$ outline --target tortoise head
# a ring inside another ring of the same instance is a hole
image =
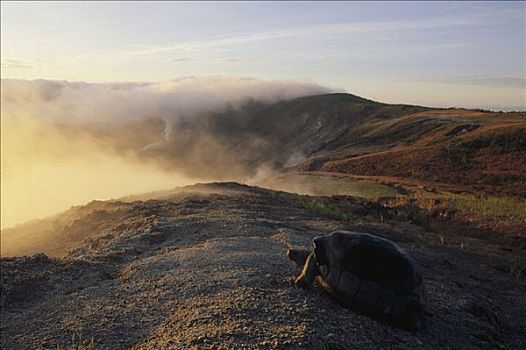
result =
[[[308,257],[311,253],[311,251],[302,249],[288,249],[287,254],[288,258],[293,261],[300,266],[302,266],[305,264]]]

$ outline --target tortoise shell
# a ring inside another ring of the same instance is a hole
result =
[[[406,252],[391,241],[368,234],[343,231],[337,231],[325,236],[314,238],[314,252],[322,284],[336,300],[346,306],[365,313],[398,321],[407,320],[423,310],[422,304],[424,296],[423,281],[417,264]]]

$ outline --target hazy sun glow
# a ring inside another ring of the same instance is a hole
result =
[[[45,217],[75,205],[82,204],[95,199],[109,199],[130,194],[174,187],[190,183],[189,179],[177,174],[159,170],[152,166],[131,161],[108,153],[102,146],[78,137],[67,137],[48,128],[29,122],[10,120],[3,115],[2,120],[2,150],[1,167],[2,171],[1,220],[3,229],[31,219]]]

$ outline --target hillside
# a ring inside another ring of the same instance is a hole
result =
[[[230,183],[218,183],[190,187],[119,201],[95,202],[76,208],[50,219],[25,225],[25,230],[43,228],[48,241],[39,248],[53,257],[40,254],[29,257],[2,258],[1,347],[6,349],[55,348],[208,349],[244,348],[248,349],[445,348],[495,348],[522,349],[526,343],[524,270],[524,250],[500,248],[483,240],[455,235],[438,235],[427,227],[436,219],[427,216],[427,225],[407,219],[414,208],[403,206],[391,208],[356,197],[308,197]],[[426,328],[415,333],[384,324],[341,307],[317,289],[302,290],[290,284],[291,278],[299,271],[284,255],[288,246],[308,246],[313,237],[336,229],[347,229],[368,232],[393,240],[409,251],[422,267],[428,294]],[[32,254],[36,249],[28,245],[18,253]]]
[[[524,197],[526,192],[526,113],[511,112],[507,113],[460,109],[440,109],[417,106],[384,104],[348,94],[339,93],[305,97],[269,104],[250,100],[238,108],[231,107],[191,118],[183,118],[173,126],[173,134],[180,135],[159,147],[140,152],[138,156],[164,160],[164,165],[195,176],[211,176],[241,179],[254,176],[261,172],[288,170],[293,172],[320,171],[353,175],[386,176],[432,182],[472,193],[506,194]],[[141,135],[140,130],[145,130],[145,125],[140,125],[132,133]]]
[[[459,190],[475,192],[526,195],[526,117],[522,114],[502,114],[484,113],[462,110],[458,111],[438,111],[418,113],[391,121],[375,122],[364,126],[360,129],[361,135],[356,144],[371,144],[369,139],[391,140],[392,144],[379,150],[353,155],[346,154],[354,147],[350,145],[342,147],[327,158],[323,165],[318,166],[319,170],[364,175],[389,176],[418,179],[457,186]]]
[[[403,105],[389,105],[369,100],[349,94],[330,94],[304,97],[272,104],[265,104],[254,101],[250,101],[238,108],[230,108],[187,121],[181,125],[176,126],[176,130],[206,135],[214,139],[235,162],[242,164],[248,172],[253,174],[262,166],[275,170],[301,163],[311,157],[329,153],[339,146],[351,144],[355,138],[354,131],[360,127],[374,121],[390,119],[429,109],[423,107]],[[176,149],[182,149],[181,145],[169,145]],[[192,148],[192,145],[186,144],[185,148]]]

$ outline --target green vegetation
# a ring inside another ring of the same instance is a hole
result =
[[[429,227],[431,223],[430,222],[430,216],[428,211],[421,208],[413,203],[404,201],[408,199],[406,197],[403,202],[397,205],[390,207],[388,213],[387,217],[393,220],[400,222],[414,223],[422,226]]]
[[[484,196],[468,194],[439,193],[429,192],[416,192],[410,196],[389,202],[388,218],[401,222],[415,223],[436,233],[442,245],[448,245],[448,235],[440,221],[464,215],[466,220],[474,220],[478,222],[485,222],[495,229],[502,224],[513,225],[523,228],[526,224],[526,199],[510,196]],[[462,244],[463,250],[468,248],[466,244]]]
[[[526,224],[526,200],[522,198],[513,196],[496,196],[465,194],[443,193],[421,191],[411,193],[401,188],[389,186],[370,180],[360,180],[338,177],[315,175],[292,174],[277,179],[272,187],[278,188],[287,191],[326,196],[335,195],[346,195],[375,200],[382,197],[416,199],[419,206],[426,210],[430,210],[440,206],[485,218],[510,222]],[[393,213],[397,220],[408,222],[422,219],[422,215],[398,206]],[[329,208],[326,203],[310,203],[309,207],[321,213],[333,212],[333,215],[340,216],[334,208]],[[292,188],[290,184],[295,184]]]
[[[300,201],[300,206],[304,207],[309,209],[318,215],[337,220],[349,220],[353,218],[352,213],[341,206],[334,203],[329,200],[318,198],[305,198]]]
[[[445,202],[449,208],[476,215],[481,217],[526,224],[526,200],[522,198],[511,196],[480,196],[469,194],[435,193],[427,192],[419,192],[414,195],[417,200],[424,200],[434,199]]]
[[[370,199],[377,199],[380,197],[395,197],[404,196],[403,192],[393,187],[388,186],[372,180],[361,180],[339,177],[316,175],[290,174],[282,176],[274,180],[269,187],[285,191],[327,196],[334,195],[346,195]]]
[[[336,220],[347,221],[366,221],[383,222],[384,218],[387,217],[387,209],[382,206],[373,202],[345,196],[320,197],[302,196],[299,200],[299,207],[307,208],[317,215]]]

